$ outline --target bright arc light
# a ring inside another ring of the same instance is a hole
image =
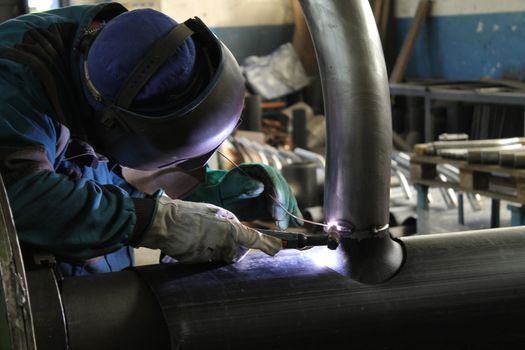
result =
[[[327,223],[328,231],[332,231],[330,230],[334,229],[339,232],[343,230],[343,227],[338,224],[337,222],[333,221]]]

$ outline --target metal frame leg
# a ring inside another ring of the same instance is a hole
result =
[[[465,224],[464,213],[464,194],[463,192],[459,192],[457,193],[458,207],[457,205],[458,211],[458,222],[460,225],[464,225]]]
[[[420,185],[416,185],[417,197],[417,208],[427,210],[429,209],[428,202],[428,192],[429,188],[428,186]]]
[[[424,123],[425,121],[424,130],[424,136],[425,142],[430,142],[434,141],[434,119],[432,109],[432,102],[431,97],[427,93],[424,98]]]
[[[491,228],[495,228],[500,227],[500,200],[496,199],[492,199],[491,202],[491,215],[490,226]]]

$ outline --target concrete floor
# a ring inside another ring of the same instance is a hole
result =
[[[429,190],[429,210],[424,210],[416,208],[416,193],[413,194],[413,198],[409,200],[402,198],[394,198],[391,202],[391,212],[395,215],[398,222],[402,222],[406,217],[413,216],[417,218],[417,234],[426,234],[451,232],[482,229],[486,229],[490,228],[491,209],[491,198],[480,196],[480,209],[475,209],[470,205],[465,196],[464,203],[464,225],[458,223],[458,210],[457,206],[451,209],[447,207],[439,190],[433,188]],[[500,227],[507,227],[511,225],[511,215],[506,206],[511,203],[505,201],[501,201],[500,206]]]

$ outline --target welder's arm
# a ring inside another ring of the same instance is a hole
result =
[[[280,239],[262,234],[241,224],[234,214],[222,208],[210,204],[189,202],[180,200],[173,200],[166,196],[162,196],[159,200],[158,207],[151,226],[144,235],[142,241],[137,245],[154,249],[160,249],[166,254],[182,262],[234,261],[238,258],[247,250],[242,248],[256,248],[270,255],[274,255],[283,247]]]
[[[112,185],[101,185],[91,180],[70,180],[66,176],[49,171],[42,171],[22,178],[8,187],[8,194],[19,238],[24,243],[53,253],[59,256],[75,260],[84,260],[110,253],[126,245],[130,245],[143,234],[153,215],[156,202],[152,199],[133,199],[119,187]]]
[[[97,181],[86,179],[71,180],[68,176],[54,172],[57,142],[60,137],[60,124],[43,114],[32,111],[30,103],[18,101],[14,95],[8,102],[0,100],[0,171],[5,182],[19,238],[24,243],[53,253],[66,258],[84,260],[109,253],[129,244],[140,237],[150,222],[155,208],[155,199],[133,199],[117,185],[102,185]]]
[[[272,167],[261,164],[241,164],[238,168],[230,171],[218,170],[208,170],[206,183],[198,188],[186,199],[191,201],[211,203],[227,209],[234,213],[240,220],[247,221],[259,219],[273,219],[280,229],[286,229],[290,222],[295,225],[302,225],[301,220],[290,216],[287,211],[297,217],[302,217],[295,198],[285,179]]]

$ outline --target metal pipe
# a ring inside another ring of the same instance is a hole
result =
[[[379,283],[392,277],[402,264],[403,255],[401,245],[393,240],[386,229],[389,219],[390,159],[392,148],[391,110],[387,75],[381,42],[368,0],[300,0],[313,41],[320,71],[327,121],[327,159],[325,197],[324,203],[326,219],[341,235],[342,253],[349,256],[349,273],[352,278],[365,283]]]
[[[290,250],[282,251],[275,257],[253,252],[236,264],[170,264],[139,267],[135,270],[85,277],[66,278],[61,284],[62,296],[68,327],[70,349],[186,349],[224,348],[235,349],[274,349],[337,348],[350,344],[355,349],[397,349],[421,347],[432,349],[471,349],[514,348],[525,342],[521,321],[525,310],[525,232],[522,226],[489,230],[405,237],[401,238],[406,251],[406,260],[401,271],[386,283],[378,285],[360,284],[345,277],[346,261],[322,246],[303,251]],[[40,321],[45,322],[45,317],[37,317]]]
[[[120,272],[80,277],[66,278],[61,284],[61,290],[68,331],[69,349],[73,350],[104,349],[169,349],[169,339],[167,323],[155,298],[147,286],[132,269]],[[42,348],[48,350],[57,348]]]
[[[340,348],[348,345],[356,349],[410,349],[416,346],[433,349],[498,348],[510,348],[525,341],[521,323],[525,309],[525,231],[522,227],[491,230],[416,236],[402,238],[407,254],[405,264],[400,272],[386,283],[378,285],[364,285],[348,279],[344,274],[347,264],[326,248],[318,247],[303,251],[283,251],[273,258],[260,253],[250,253],[244,260],[232,265],[172,265],[141,267],[137,272],[149,285],[158,300],[168,324],[172,349],[204,349],[218,346],[230,349],[281,349]]]

